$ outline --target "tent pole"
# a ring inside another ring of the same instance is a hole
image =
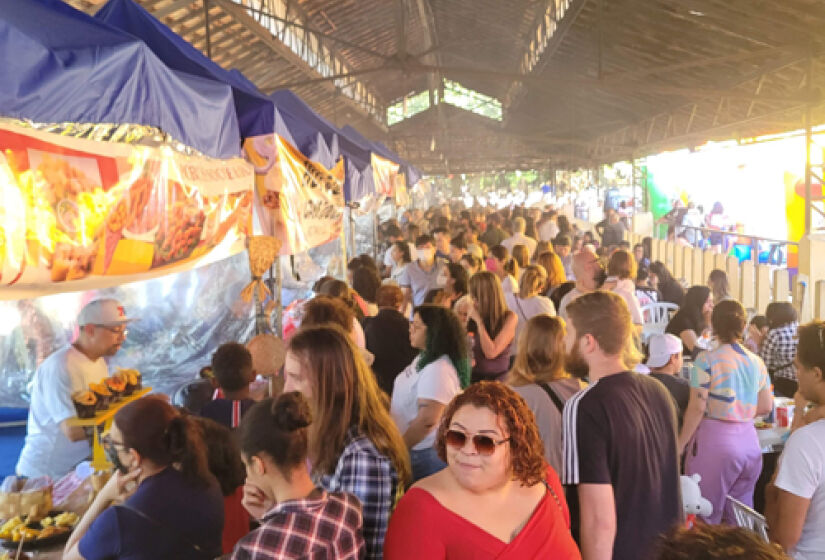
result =
[[[205,26],[205,30],[207,57],[212,58],[211,39],[210,23],[209,8],[209,0],[203,0],[204,10]]]
[[[273,317],[273,327],[275,335],[279,338],[283,338],[283,325],[282,290],[282,266],[281,257],[280,255],[275,258],[274,264],[275,270],[274,281],[274,285],[271,289],[274,306]]]
[[[372,212],[373,222],[373,230],[372,234],[373,240],[373,256],[377,263],[378,260],[378,211],[376,207]]]

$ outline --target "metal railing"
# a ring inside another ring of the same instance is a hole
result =
[[[681,235],[686,232],[691,232],[695,235],[683,237],[690,246],[699,249],[711,249],[717,246],[722,254],[727,254],[737,246],[743,249],[733,254],[741,261],[752,261],[756,264],[766,264],[776,266],[787,266],[788,247],[798,247],[798,242],[768,238],[712,228],[681,225],[676,225],[674,232],[676,238],[672,240],[678,243]],[[655,224],[653,234],[657,233],[656,227],[667,224]],[[659,239],[666,239],[660,236],[655,237]],[[742,244],[741,240],[748,240]]]

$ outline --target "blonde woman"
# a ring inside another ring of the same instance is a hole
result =
[[[512,257],[518,265],[518,271],[516,275],[516,279],[519,280],[522,272],[530,263],[530,256],[526,245],[518,244],[512,248]]]
[[[534,414],[541,438],[544,444],[544,454],[547,461],[554,470],[561,472],[563,451],[562,446],[562,412],[565,402],[583,387],[582,383],[564,370],[565,360],[564,342],[565,330],[564,321],[560,318],[547,315],[536,315],[528,321],[518,340],[518,349],[513,367],[509,373],[506,381],[515,391],[523,397]]]
[[[505,297],[508,307],[516,314],[518,321],[516,332],[516,341],[530,318],[540,314],[556,315],[555,307],[550,299],[542,294],[547,281],[547,274],[541,265],[529,265],[525,269],[521,277],[518,294],[506,294]],[[516,355],[516,344],[511,349],[511,355]]]
[[[500,282],[492,272],[483,271],[476,274],[470,279],[470,295],[474,301],[469,312],[469,331],[473,336],[473,356],[475,361],[472,373],[472,381],[503,379],[509,369],[510,359],[510,348],[514,341],[518,319],[515,313],[508,309]]]
[[[544,251],[538,255],[536,263],[544,268],[547,275],[547,279],[544,291],[544,295],[549,297],[554,290],[567,281],[565,270],[561,259],[554,251]]]

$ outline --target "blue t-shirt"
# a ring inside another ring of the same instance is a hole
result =
[[[207,487],[194,486],[186,480],[180,472],[171,467],[143,481],[135,493],[126,500],[126,505],[141,512],[156,522],[152,522],[125,507],[113,506],[105,510],[92,524],[79,543],[79,551],[85,560],[123,559],[136,560],[154,560],[164,558],[183,560],[214,559],[222,554],[221,544],[224,516],[224,505],[223,498],[216,480]],[[201,551],[194,549],[193,544],[198,545]]]

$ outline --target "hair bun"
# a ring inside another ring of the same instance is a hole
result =
[[[311,413],[308,402],[300,392],[290,392],[281,394],[273,403],[272,412],[276,426],[282,430],[291,432],[309,426],[312,421]]]

